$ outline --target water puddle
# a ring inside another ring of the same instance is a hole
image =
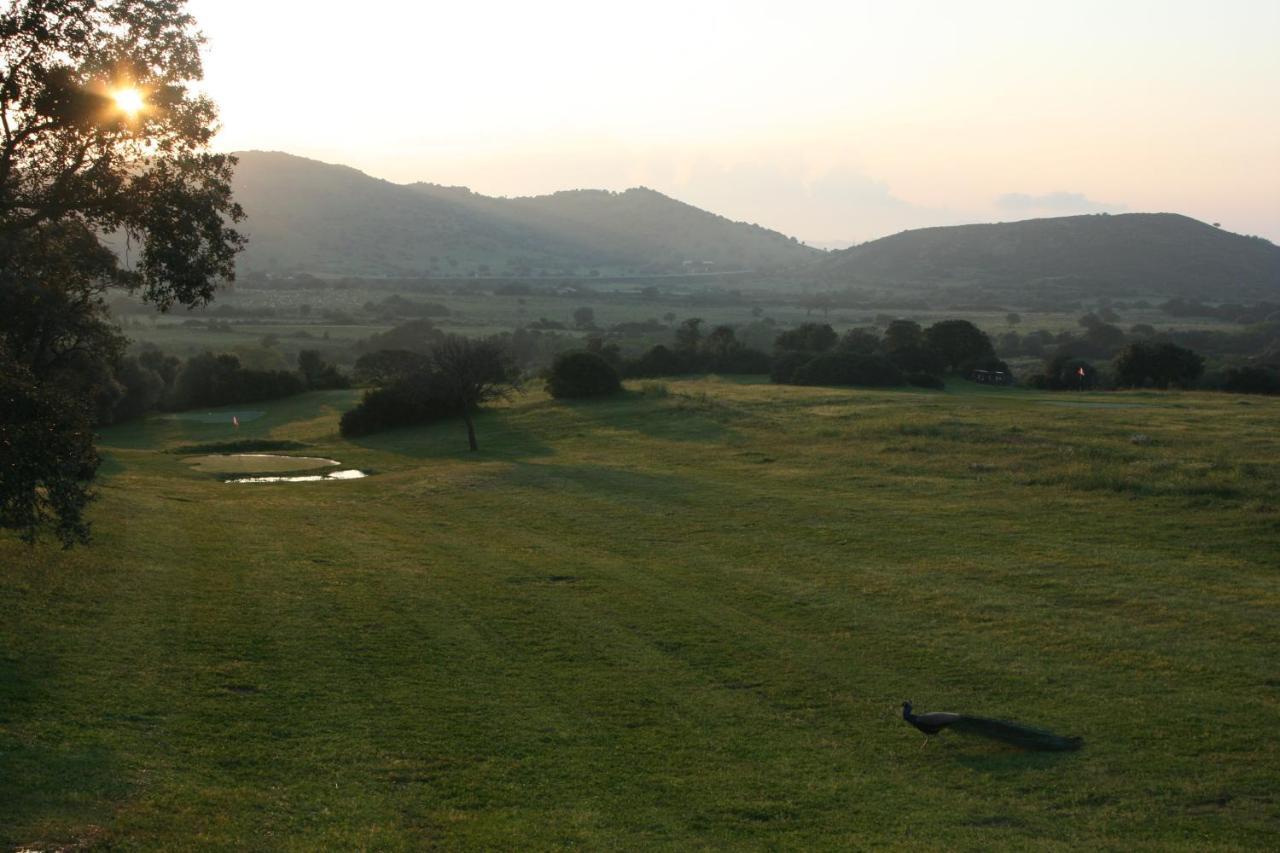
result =
[[[247,477],[230,479],[223,481],[229,483],[284,483],[347,480],[363,478],[369,476],[366,472],[355,469],[348,469],[320,475],[286,476],[267,476]]]

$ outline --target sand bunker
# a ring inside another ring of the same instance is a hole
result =
[[[331,481],[357,479],[369,476],[364,472],[353,468],[322,475],[246,477],[225,480],[229,483],[263,483],[304,482]]]
[[[205,473],[226,474],[268,474],[312,470],[337,466],[342,464],[335,460],[324,458],[262,453],[241,453],[237,454],[214,454],[192,457],[186,461],[196,470]]]

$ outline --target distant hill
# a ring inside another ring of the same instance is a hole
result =
[[[652,274],[744,270],[777,270],[805,265],[822,254],[775,231],[729,220],[643,188],[620,192],[580,190],[527,198],[490,198],[467,190],[427,184],[399,185],[351,169],[277,152],[242,151],[234,180],[234,194],[249,215],[244,227],[251,241],[238,266],[245,271],[385,275],[536,275],[604,273]]]
[[[820,275],[831,283],[906,294],[945,291],[971,296],[1058,298],[1163,295],[1215,300],[1251,300],[1280,297],[1280,247],[1260,238],[1237,235],[1179,214],[1090,215],[912,230],[827,255],[819,265]]]

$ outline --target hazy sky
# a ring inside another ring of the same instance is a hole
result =
[[[911,227],[1100,211],[1175,211],[1280,242],[1280,0],[1196,2],[903,2],[706,0],[463,2],[271,0],[192,0],[190,7],[208,38],[205,86],[222,108],[221,149],[273,149],[343,164],[389,180],[461,184],[491,195],[526,195],[580,187],[619,189],[642,184],[732,218],[753,221],[814,242],[864,240]]]

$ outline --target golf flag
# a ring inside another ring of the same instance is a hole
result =
[[[233,426],[237,428],[238,428],[240,424],[239,425],[238,417],[234,415],[233,414],[232,420]]]
[[[1086,373],[1085,369],[1083,367],[1079,367],[1077,371],[1077,374],[1081,377],[1085,377]]]

